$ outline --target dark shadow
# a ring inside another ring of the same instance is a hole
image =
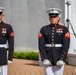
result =
[[[39,61],[31,61],[33,62],[25,63],[25,65],[27,65],[38,66],[39,66]]]
[[[35,66],[39,66],[39,64],[33,63],[27,63],[24,65],[30,65]]]

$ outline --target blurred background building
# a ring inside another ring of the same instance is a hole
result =
[[[38,49],[38,33],[41,27],[50,23],[49,22],[48,16],[46,12],[47,8],[51,8],[49,7],[53,8],[51,7],[60,8],[62,11],[62,17],[61,21],[64,23],[65,6],[65,0],[0,0],[0,6],[4,7],[6,9],[4,13],[5,13],[4,22],[11,24],[13,27],[15,35],[15,51],[31,51],[29,50],[34,51],[32,50],[37,51]]]

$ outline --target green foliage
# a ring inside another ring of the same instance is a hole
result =
[[[18,58],[19,56],[19,52],[14,52],[14,58]]]
[[[39,53],[37,52],[14,52],[14,58],[21,59],[25,59],[34,60],[38,60],[39,58]]]

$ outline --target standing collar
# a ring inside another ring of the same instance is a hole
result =
[[[56,27],[58,25],[54,24],[50,24],[51,27]]]

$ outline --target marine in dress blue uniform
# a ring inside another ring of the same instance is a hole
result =
[[[4,22],[3,21],[2,19],[4,15],[3,13],[5,9],[2,7],[0,7],[0,75],[7,75],[7,68],[8,70],[7,65],[8,64],[12,63],[13,54],[14,50],[14,33],[11,25]],[[7,46],[7,41],[8,43],[8,49]],[[7,54],[7,49],[8,51],[8,57]]]
[[[63,25],[59,25],[59,22],[61,17],[60,12],[61,14],[61,10],[57,8],[49,8],[47,11],[47,12],[49,16],[49,20],[51,21],[50,24],[42,27],[38,35],[39,41],[38,39],[39,44],[39,48],[41,59],[42,60],[44,65],[45,75],[63,75],[64,68],[65,62],[66,57],[68,52],[70,41],[70,35],[67,27]],[[60,19],[55,23],[54,23],[57,17],[58,18]]]

